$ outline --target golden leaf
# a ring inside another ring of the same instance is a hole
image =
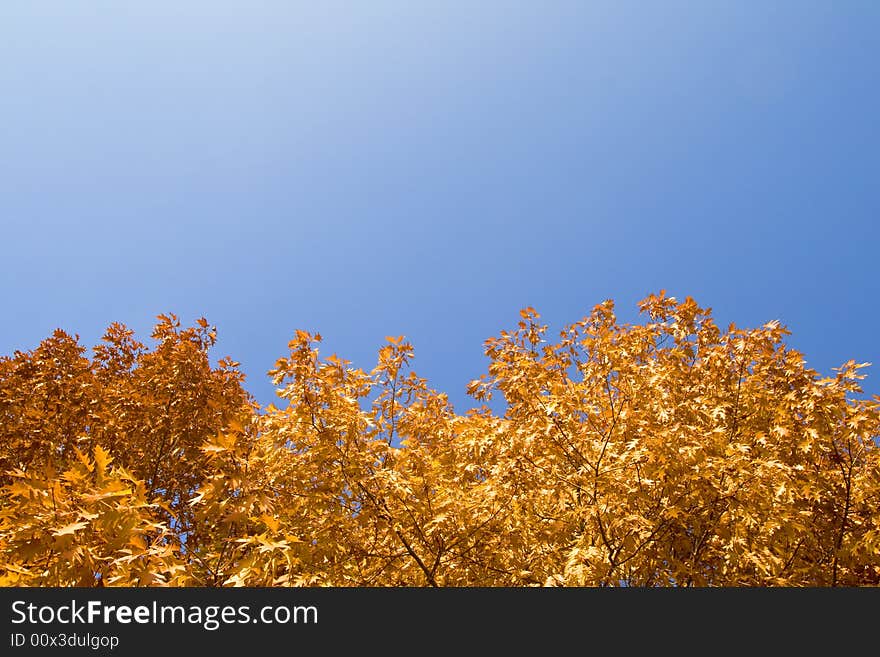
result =
[[[69,535],[73,534],[79,530],[87,527],[87,524],[82,522],[74,522],[59,529],[53,532],[53,536],[60,536]]]

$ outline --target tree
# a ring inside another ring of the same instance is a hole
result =
[[[242,376],[228,359],[211,369],[207,354],[216,337],[203,318],[195,328],[180,330],[177,317],[161,315],[153,333],[157,346],[151,352],[133,338],[133,332],[118,324],[111,325],[90,361],[76,339],[59,330],[32,351],[0,359],[0,482],[5,483],[0,514],[0,564],[7,569],[6,581],[13,584],[70,585],[181,582],[180,572],[191,573],[187,553],[199,541],[190,500],[201,484],[207,459],[200,447],[230,421],[247,422],[255,409],[241,386]],[[167,563],[151,574],[145,570],[135,578],[129,565],[132,550],[161,555]],[[169,570],[178,561],[187,568]]]
[[[76,339],[58,331],[32,351],[0,359],[0,509],[0,576],[6,585],[160,585],[513,586],[558,585],[644,586],[865,585],[880,582],[880,462],[875,441],[880,433],[880,399],[859,399],[862,363],[846,362],[831,378],[822,378],[783,342],[788,332],[775,321],[751,330],[716,327],[709,310],[659,293],[642,301],[643,324],[620,324],[608,300],[550,342],[536,310],[524,309],[517,327],[485,342],[489,371],[467,387],[479,403],[501,396],[506,410],[498,414],[485,405],[462,414],[409,368],[414,350],[402,337],[389,337],[373,370],[365,371],[336,356],[320,357],[320,335],[298,331],[270,374],[279,390],[279,404],[260,409],[244,390],[238,364],[226,358],[212,368],[207,354],[216,337],[204,319],[183,330],[174,316],[159,316],[151,351],[121,325],[112,325],[90,360]]]

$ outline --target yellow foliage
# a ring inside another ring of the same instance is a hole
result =
[[[368,372],[335,355],[321,359],[318,335],[299,330],[270,374],[282,402],[260,410],[244,390],[237,362],[226,358],[213,368],[207,356],[217,337],[206,319],[184,329],[174,315],[159,315],[151,351],[121,325],[112,325],[90,359],[76,340],[59,330],[33,350],[0,359],[0,584],[17,586],[261,586],[320,585],[347,586],[791,586],[876,585],[880,579],[880,400],[858,399],[864,363],[846,362],[833,377],[820,378],[784,340],[787,330],[774,320],[757,329],[717,328],[706,308],[659,293],[640,302],[644,323],[620,325],[608,300],[550,341],[535,308],[522,310],[515,329],[485,341],[488,371],[467,387],[478,402],[502,401],[500,414],[485,405],[458,415],[446,398],[409,369],[414,349],[402,336],[389,336],[379,349],[377,366]]]

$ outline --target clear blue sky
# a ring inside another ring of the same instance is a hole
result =
[[[777,317],[794,332],[790,342],[822,373],[850,358],[876,363],[865,385],[872,395],[880,392],[878,251],[880,195],[880,5],[872,0],[772,2],[479,2],[114,1],[4,0],[0,6],[0,354],[33,347],[58,326],[93,346],[109,322],[122,321],[145,336],[159,312],[175,312],[188,322],[203,314],[220,329],[217,355],[240,359],[251,390],[263,404],[274,398],[268,371],[297,328],[321,331],[327,347],[368,370],[385,335],[406,334],[416,347],[415,369],[465,410],[465,383],[485,371],[482,341],[517,322],[519,307],[534,305],[554,328],[578,319],[606,297],[616,299],[622,319],[635,320],[635,302],[659,288],[713,307],[720,322],[754,326]]]

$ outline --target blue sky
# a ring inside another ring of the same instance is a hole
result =
[[[321,331],[327,349],[370,369],[385,335],[406,334],[416,349],[415,369],[463,409],[470,404],[463,387],[485,369],[482,340],[516,324],[519,307],[534,305],[554,328],[584,316],[593,305],[611,296],[624,320],[635,320],[635,302],[659,288],[713,307],[719,322],[753,326],[778,318],[793,331],[790,341],[822,373],[850,358],[880,364],[876,270],[880,200],[880,4],[873,2],[510,2],[79,1],[5,0],[0,7],[0,266],[0,354],[33,347],[58,326],[92,346],[110,322],[123,321],[145,337],[159,312],[177,312],[187,323],[204,314],[220,331],[216,355],[241,360],[251,390],[262,404],[273,400],[272,386],[266,374],[297,328]],[[880,372],[865,381],[868,393],[880,393]]]

